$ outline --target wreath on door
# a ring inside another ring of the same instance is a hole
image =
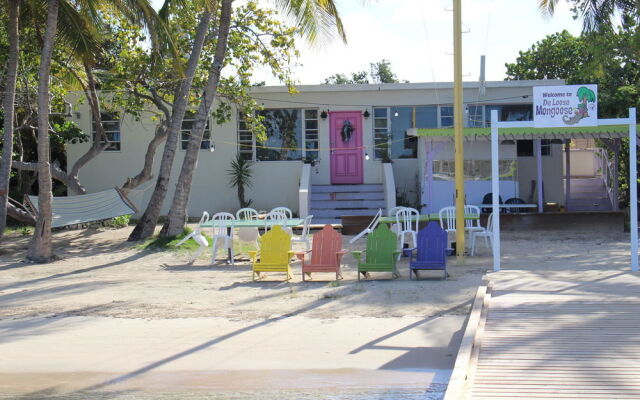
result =
[[[343,126],[341,130],[341,135],[342,141],[346,143],[350,141],[352,137],[353,133],[353,128],[350,122],[351,121],[346,120],[343,122]]]

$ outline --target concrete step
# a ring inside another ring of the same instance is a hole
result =
[[[382,184],[362,184],[358,185],[312,185],[311,193],[334,193],[349,192],[353,193],[374,192],[383,192],[384,190]]]
[[[320,193],[314,193],[312,187],[311,197],[310,195],[312,201],[317,200],[384,200],[384,194],[382,191],[378,192],[336,192],[330,193],[326,192]]]
[[[385,200],[318,200],[311,200],[311,210],[320,209],[359,209],[364,208],[368,209],[377,208],[385,208]]]

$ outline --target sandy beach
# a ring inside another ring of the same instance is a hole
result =
[[[131,228],[115,230],[101,228],[55,233],[53,242],[60,260],[47,265],[23,264],[28,238],[13,232],[0,247],[0,397],[13,398],[225,398],[438,399],[446,387],[471,301],[491,261],[488,250],[481,247],[479,256],[467,258],[463,266],[450,259],[450,279],[444,282],[436,272],[431,279],[410,282],[406,258],[399,263],[401,278],[393,281],[385,274],[375,275],[372,280],[357,282],[353,256],[345,256],[344,280],[334,283],[331,275],[317,275],[312,282],[301,282],[299,262],[294,264],[295,280],[286,283],[281,274],[272,274],[262,281],[252,282],[249,262],[209,265],[209,254],[189,266],[187,253],[142,251],[125,240]],[[551,275],[558,270],[596,274],[604,268],[623,269],[628,265],[628,235],[615,231],[593,232],[504,232],[502,239],[504,268]],[[364,248],[364,239],[348,249]]]

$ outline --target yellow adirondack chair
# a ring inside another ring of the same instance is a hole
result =
[[[281,226],[275,225],[272,229],[262,236],[260,251],[260,262],[257,261],[257,251],[250,251],[248,252],[252,262],[252,275],[253,281],[261,278],[260,272],[285,272],[287,275],[287,281],[293,278],[290,263],[291,258],[294,253],[291,249],[291,235],[284,231]]]

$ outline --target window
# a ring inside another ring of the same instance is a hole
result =
[[[490,181],[492,176],[491,160],[464,160],[464,179],[478,181]],[[455,181],[455,160],[433,160],[433,176],[435,180],[444,181]],[[501,181],[509,180],[513,181],[517,180],[517,160],[499,160],[499,175]]]
[[[407,136],[408,129],[417,127],[422,128],[433,128],[437,127],[437,107],[433,106],[429,107],[384,107],[374,108],[374,135],[375,159],[383,159],[388,151],[389,157],[393,159],[408,158],[417,158],[417,138],[412,136]]]
[[[467,126],[474,128],[480,128],[484,127],[483,110],[484,106],[470,105],[468,108],[468,117]]]
[[[304,110],[304,114],[305,118],[304,125],[305,127],[304,132],[305,152],[304,157],[308,159],[312,159],[317,160],[319,156],[319,152],[318,151],[319,147],[318,124],[318,110]]]
[[[389,113],[389,109],[385,107],[386,108],[374,108],[374,159],[384,159],[388,155],[389,127],[389,121],[388,117]]]
[[[119,115],[116,113],[101,112],[102,127],[109,142],[109,146],[103,150],[106,151],[121,151],[121,141],[120,122]],[[96,122],[94,119],[92,122],[92,137],[95,138],[96,136]]]
[[[260,111],[259,114],[264,118],[263,123],[266,129],[266,140],[262,142],[257,142],[253,134],[248,128],[243,118],[239,115],[238,130],[238,151],[241,157],[249,160],[270,161],[301,160],[304,156],[316,160],[319,156],[318,109],[269,109]]]
[[[181,130],[181,149],[186,151],[191,135],[191,131],[196,123],[195,116],[195,112],[191,111],[187,111],[183,119]],[[206,126],[203,134],[203,138],[199,149],[210,149],[210,121],[208,118],[207,121]]]
[[[535,156],[534,147],[534,140],[517,140],[517,157],[528,157]],[[542,156],[550,156],[551,152],[551,145],[550,140],[546,139],[541,139],[541,152]]]
[[[533,121],[533,106],[530,104],[520,104],[518,105],[505,105],[501,107],[501,121]]]
[[[412,136],[407,136],[407,130],[414,127],[414,107],[393,107],[390,109],[391,117],[389,144],[390,154],[391,159],[408,158],[417,158],[417,138]]]
[[[452,106],[441,106],[440,109],[440,127],[443,128],[449,128],[454,126],[454,107]]]
[[[254,160],[254,147],[255,143],[253,134],[248,129],[244,120],[240,116],[238,119],[238,151],[240,158],[251,161]]]

